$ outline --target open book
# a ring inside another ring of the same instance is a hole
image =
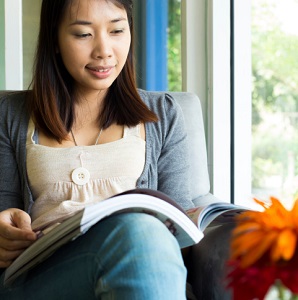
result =
[[[245,209],[228,203],[214,203],[205,207],[199,207],[184,211],[178,204],[163,193],[154,190],[146,189],[133,189],[112,197],[106,200],[87,206],[75,214],[63,221],[59,220],[59,225],[53,226],[51,230],[41,235],[41,237],[29,247],[6,269],[5,274],[4,284],[9,285],[20,275],[44,260],[56,250],[64,244],[79,237],[99,221],[116,213],[135,212],[147,213],[157,218],[166,225],[176,238],[181,248],[187,247],[196,244],[203,238],[205,229],[209,226],[215,226],[233,221],[233,217]]]

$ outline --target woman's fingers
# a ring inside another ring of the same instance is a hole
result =
[[[0,213],[0,268],[5,268],[11,264],[14,259],[15,259],[28,247],[37,239],[36,233],[32,231],[31,226],[31,219],[29,215],[25,212],[21,210],[17,209],[9,209]]]

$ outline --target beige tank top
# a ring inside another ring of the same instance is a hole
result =
[[[26,149],[27,149],[27,168],[29,183],[35,200],[32,209],[32,229],[50,227],[81,209],[85,206],[102,200],[116,194],[136,187],[136,183],[143,170],[145,162],[145,142],[140,135],[140,125],[130,128],[125,126],[123,138],[114,142],[90,146],[77,146],[69,148],[56,148],[40,145],[35,143],[33,138],[35,130],[34,122],[30,119],[28,129]]]

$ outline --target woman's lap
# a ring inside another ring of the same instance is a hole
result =
[[[9,288],[0,287],[0,299],[36,299],[52,299],[101,299],[105,300],[114,299],[128,300],[139,299],[153,300],[164,299],[178,300],[185,299],[185,292],[186,272],[178,245],[175,239],[164,225],[153,217],[145,214],[131,213],[117,215],[106,219],[97,224],[84,235],[65,245],[44,262],[20,278]]]

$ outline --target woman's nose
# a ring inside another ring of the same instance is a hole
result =
[[[107,36],[99,36],[101,37],[97,37],[94,41],[94,46],[92,56],[96,59],[104,59],[112,56],[112,47],[111,42]]]

